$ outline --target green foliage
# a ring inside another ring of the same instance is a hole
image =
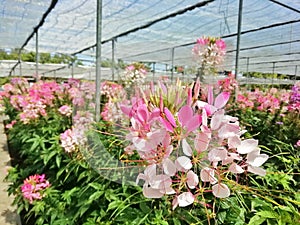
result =
[[[263,78],[268,79],[273,79],[271,78],[278,79],[287,79],[288,77],[288,76],[284,74],[270,73],[253,72],[244,72],[243,75],[245,77]]]
[[[47,115],[27,124],[21,123],[16,112],[7,100],[5,104],[7,113],[10,117],[10,121],[17,118],[17,122],[12,129],[7,130],[9,148],[13,155],[13,166],[6,179],[12,183],[7,191],[15,196],[14,204],[16,204],[19,212],[24,218],[23,224],[56,225],[124,225],[202,225],[233,224],[238,225],[251,224],[278,225],[299,224],[300,219],[299,168],[299,149],[293,147],[299,133],[299,117],[295,115],[288,115],[284,118],[283,125],[276,124],[277,117],[266,112],[248,111],[231,111],[232,115],[238,116],[241,122],[248,131],[245,136],[254,136],[260,140],[262,151],[271,156],[264,166],[267,170],[267,174],[264,178],[250,175],[246,178],[241,175],[235,178],[240,182],[228,184],[232,190],[231,196],[225,199],[217,199],[212,196],[206,199],[199,196],[196,203],[188,207],[172,209],[172,204],[167,196],[161,199],[148,199],[143,196],[141,187],[129,184],[125,179],[114,183],[112,179],[115,175],[114,171],[109,173],[110,179],[99,172],[96,168],[113,167],[114,162],[122,157],[125,142],[117,136],[122,134],[122,130],[118,130],[117,134],[113,133],[114,128],[108,123],[101,121],[92,127],[99,132],[92,132],[88,134],[89,146],[75,154],[65,153],[60,144],[59,135],[72,126],[72,121],[58,114],[56,108],[47,109]],[[46,189],[43,199],[35,201],[31,204],[23,197],[20,188],[25,178],[36,173],[44,173],[51,184],[50,188]],[[109,160],[103,161],[104,154],[109,154]],[[63,104],[56,102],[57,106]]]
[[[48,63],[60,64],[62,63],[67,64],[74,63],[74,62],[79,65],[83,65],[81,64],[83,63],[74,56],[71,56],[63,54],[56,54],[52,55],[49,53],[39,53],[39,62],[43,64]],[[2,49],[0,49],[0,60],[19,60],[19,49],[14,49],[9,53]],[[20,56],[21,61],[30,62],[35,62],[36,60],[36,53],[31,51],[30,52],[22,50],[21,54],[21,58]]]

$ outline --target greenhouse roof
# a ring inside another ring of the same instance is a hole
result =
[[[115,58],[130,61],[155,62],[172,65],[172,52],[174,52],[174,65],[194,65],[192,58],[191,50],[197,38],[204,36],[216,36],[223,37],[226,42],[228,52],[224,69],[233,71],[235,64],[239,4],[239,0],[210,0],[204,1],[190,0],[103,0],[102,33],[102,58],[112,58],[112,40],[115,40]],[[54,52],[68,54],[76,54],[95,55],[96,31],[96,0],[55,0],[51,1],[39,0],[0,0],[0,48],[23,48],[35,52],[36,44],[33,32],[38,29],[38,51],[43,52]],[[300,62],[300,1],[290,0],[243,0],[241,35],[240,39],[239,70],[244,71],[269,72],[288,74],[300,76],[300,68],[296,69]]]

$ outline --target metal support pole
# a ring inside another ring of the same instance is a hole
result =
[[[175,48],[172,48],[171,51],[171,67],[172,65],[171,70],[171,82],[173,82],[174,72],[174,52]]]
[[[102,31],[102,0],[97,0],[97,13],[96,18],[97,16],[96,35],[96,96],[95,101],[96,99],[95,106],[96,104],[95,113],[95,117],[97,123],[100,119],[100,114],[101,110],[100,106],[101,102],[101,96],[100,92],[101,92],[100,88],[101,82],[101,51]]]
[[[73,80],[74,77],[74,62],[72,62],[71,67],[71,74]]]
[[[38,30],[37,28],[35,33],[36,39],[36,80],[40,80],[39,79],[38,73],[40,72],[38,72],[39,70],[38,66],[39,62],[39,58],[38,43]]]
[[[297,69],[297,64],[295,67],[295,74],[294,79],[294,83],[296,83]]]
[[[115,40],[113,37],[112,42],[112,63],[111,67],[112,75],[112,79],[114,82],[115,78]]]
[[[247,57],[246,71],[247,73],[247,84],[251,83],[249,81],[249,57]]]
[[[275,62],[273,62],[272,73],[272,86],[273,88],[274,81],[275,67]]]
[[[237,79],[239,67],[239,60],[240,44],[241,27],[242,23],[242,12],[243,4],[243,0],[239,0],[239,6],[238,23],[237,39],[236,48],[236,52],[235,69],[235,79]]]
[[[156,68],[156,63],[154,61],[152,65],[153,65],[153,82],[155,78],[155,68],[156,70],[155,66]]]
[[[117,69],[118,81],[120,81],[120,73],[121,63],[121,59],[118,59],[117,62],[118,62]]]
[[[19,70],[20,76],[22,76],[22,72],[21,59],[21,50],[19,53],[19,66],[20,64]]]

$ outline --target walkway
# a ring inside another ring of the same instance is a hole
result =
[[[8,196],[7,192],[6,191],[8,187],[8,183],[4,181],[4,179],[6,175],[6,170],[10,165],[10,158],[7,147],[6,135],[4,133],[3,120],[3,116],[0,115],[0,225],[21,225],[21,223],[19,217],[16,213],[16,207],[11,206],[11,205],[13,201],[13,196]]]

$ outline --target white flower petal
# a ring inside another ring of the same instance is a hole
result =
[[[259,148],[258,150],[251,152],[247,155],[247,163],[251,165],[252,166],[258,167],[260,166],[268,160],[269,156],[265,154],[259,154]]]
[[[195,199],[194,195],[192,193],[188,192],[185,192],[181,194],[177,197],[179,207],[184,207],[189,205],[193,203]]]
[[[149,187],[144,186],[143,189],[143,193],[146,198],[160,198],[165,194],[161,193],[159,189],[156,189]]]
[[[244,171],[244,169],[240,166],[235,163],[232,163],[229,168],[229,172],[230,171],[233,173],[237,173],[237,174],[245,172]]]
[[[165,160],[164,158],[162,165],[163,165],[163,169],[165,174],[170,176],[174,176],[176,172],[176,167],[174,163],[168,158],[166,158]]]
[[[261,176],[265,176],[266,175],[266,171],[263,169],[262,168],[249,165],[248,166],[248,172],[250,172]]]
[[[209,150],[208,156],[208,160],[212,162],[216,162],[224,160],[227,156],[227,150],[223,148],[215,148],[210,151]]]
[[[230,195],[230,191],[227,185],[220,183],[221,184],[216,184],[212,186],[212,191],[213,195],[219,198],[225,198],[229,196]]]
[[[214,184],[218,181],[217,180],[214,176],[214,169],[213,169],[206,167],[207,168],[203,168],[200,173],[200,179],[204,182],[211,182],[209,183]]]
[[[239,146],[237,148],[237,152],[241,154],[246,154],[251,152],[255,150],[256,149],[257,149],[258,144],[258,140],[252,139],[246,139],[248,140],[243,140]]]
[[[241,146],[241,141],[239,136],[237,135],[233,136],[228,138],[228,147],[231,148],[237,148],[240,144]]]
[[[179,171],[183,171],[185,172],[192,168],[192,164],[190,158],[189,158],[185,156],[181,156],[177,158],[175,162],[176,167]]]
[[[179,197],[175,196],[172,202],[172,210],[175,210],[177,208],[178,204],[178,198]]]
[[[183,139],[182,141],[182,145],[183,153],[187,156],[192,156],[192,150],[190,146],[186,140],[187,139]]]
[[[190,189],[194,189],[198,184],[199,183],[199,179],[197,175],[198,174],[195,174],[191,169],[187,174],[187,182],[188,186]]]
[[[156,164],[152,164],[152,165],[147,166],[144,172],[145,175],[149,177],[152,177],[156,175]]]

